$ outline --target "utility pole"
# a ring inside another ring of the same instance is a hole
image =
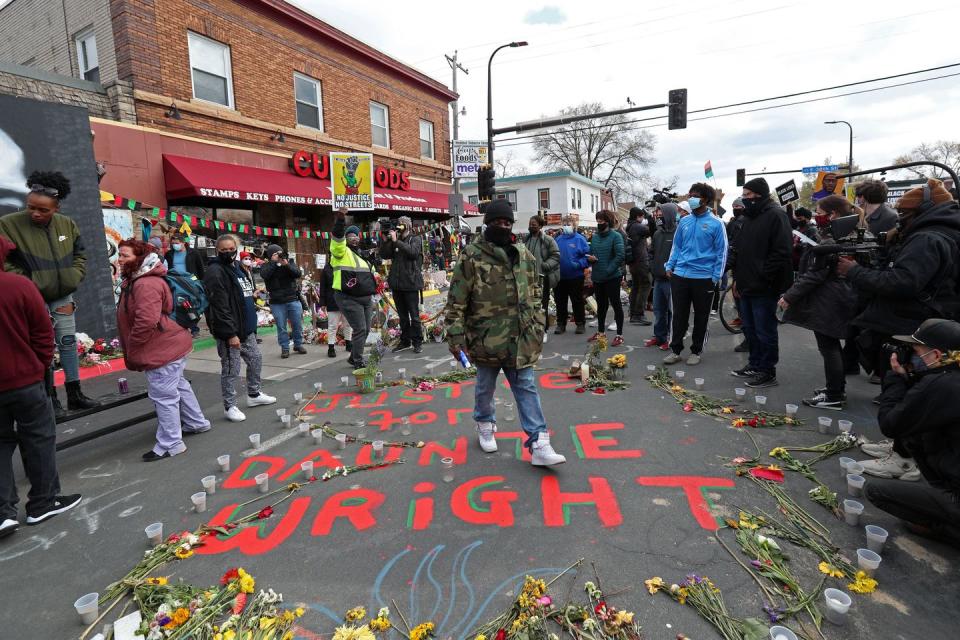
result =
[[[458,70],[462,71],[466,74],[470,74],[468,70],[458,63],[458,53],[456,49],[452,57],[444,55],[452,71],[452,88],[455,93],[457,92],[457,84]],[[452,142],[458,139],[459,135],[459,101],[458,99],[453,102],[453,107],[451,152],[452,154]],[[454,177],[453,181],[455,194],[460,194],[460,178]]]

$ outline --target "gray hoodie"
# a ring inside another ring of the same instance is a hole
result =
[[[673,246],[673,241],[677,223],[678,207],[673,203],[664,203],[659,205],[662,215],[662,223],[654,234],[652,241],[652,254],[651,269],[655,279],[667,280],[665,265],[670,256]]]

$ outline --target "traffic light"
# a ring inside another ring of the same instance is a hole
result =
[[[495,172],[492,165],[488,164],[482,166],[478,172],[478,199],[481,201],[488,200],[492,200],[495,194]]]
[[[674,90],[670,90],[668,94],[669,109],[668,126],[668,130],[681,129],[685,129],[687,124],[687,89],[678,89]]]
[[[746,175],[745,173],[745,169],[737,169],[736,174],[736,186],[741,187],[745,184],[745,179]]]

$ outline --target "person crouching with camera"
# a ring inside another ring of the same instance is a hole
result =
[[[960,392],[960,323],[944,319],[928,319],[911,335],[896,335],[894,339],[907,345],[905,349],[898,349],[890,358],[891,372],[884,379],[878,416],[880,429],[913,457],[925,482],[907,483],[889,479],[870,479],[865,486],[865,495],[874,505],[904,520],[908,529],[916,534],[944,541],[960,547],[960,429],[960,406],[954,400]]]

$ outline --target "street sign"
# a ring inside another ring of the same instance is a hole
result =
[[[811,166],[802,168],[802,173],[806,175],[807,174],[816,174],[820,172],[834,172],[839,169],[839,165],[823,165],[821,166]]]
[[[799,200],[799,193],[794,180],[790,180],[790,181],[781,185],[776,188],[777,197],[781,206],[784,206],[788,203],[794,201]]]
[[[463,194],[459,193],[450,193],[448,196],[448,204],[449,214],[454,217],[462,217],[464,213]]]
[[[453,178],[476,177],[478,173],[480,166],[488,163],[488,151],[486,142],[479,140],[462,140],[453,142]]]

